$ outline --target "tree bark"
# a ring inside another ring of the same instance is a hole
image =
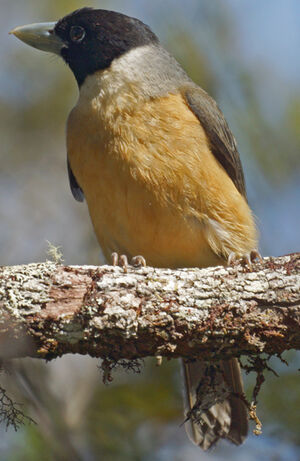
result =
[[[235,357],[242,355],[279,354],[291,348],[300,349],[300,253],[276,258],[265,258],[263,262],[254,263],[251,271],[244,266],[170,270],[149,267],[136,269],[129,266],[127,274],[122,268],[109,266],[92,267],[88,266],[62,266],[51,262],[0,268],[0,357],[9,358],[29,356],[50,359],[69,353],[77,353],[114,360],[142,358],[149,356],[183,357],[187,358],[200,357],[206,360]]]

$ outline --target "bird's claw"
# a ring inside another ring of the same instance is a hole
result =
[[[237,255],[237,253],[233,252],[229,254],[228,260],[227,262],[228,266],[233,266],[239,262],[240,262],[247,265],[247,266],[251,271],[252,267],[252,263],[257,259],[261,262],[264,260],[257,249],[255,249],[241,256]]]
[[[139,267],[146,267],[146,261],[144,257],[140,255],[137,255],[131,259],[131,265]]]
[[[112,265],[114,266],[118,266],[122,267],[125,273],[127,273],[129,264],[128,263],[128,259],[126,255],[118,255],[118,253],[114,252],[113,252],[111,256],[112,260]],[[131,259],[131,265],[137,267],[146,267],[146,261],[144,257],[140,255],[136,256]]]
[[[118,253],[114,252],[113,252],[111,256],[112,260],[112,265],[114,266],[118,266],[122,267],[125,273],[127,273],[128,267],[128,259],[126,255],[118,255]]]

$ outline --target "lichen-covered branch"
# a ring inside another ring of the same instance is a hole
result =
[[[278,354],[291,348],[300,349],[300,253],[277,258],[265,258],[263,262],[254,263],[252,271],[240,265],[228,268],[188,269],[177,270],[146,268],[135,269],[130,267],[127,274],[122,269],[109,266],[91,267],[60,266],[50,262],[23,266],[0,268],[0,357],[9,358],[27,356],[51,359],[67,353],[78,353],[115,360],[123,358],[130,359],[157,355],[171,357],[200,357],[207,360],[243,355]]]

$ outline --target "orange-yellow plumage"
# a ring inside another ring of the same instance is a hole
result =
[[[180,93],[147,100],[140,97],[137,89],[132,85],[112,93],[96,90],[92,84],[81,90],[81,97],[68,118],[67,143],[69,160],[79,185],[83,188],[96,234],[105,255],[108,259],[113,251],[130,256],[142,254],[149,265],[171,267],[206,266],[220,264],[233,251],[241,255],[256,247],[256,232],[252,215],[245,199],[238,191],[226,172],[211,153],[207,137],[197,118],[189,108]]]

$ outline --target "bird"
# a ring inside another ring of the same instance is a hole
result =
[[[194,82],[175,59],[163,46],[152,30],[140,20],[112,11],[85,7],[70,13],[56,22],[32,24],[15,28],[11,33],[30,46],[59,55],[71,70],[78,84],[79,94],[78,100],[68,117],[66,135],[68,176],[73,197],[80,202],[86,200],[94,230],[106,260],[125,266],[130,261],[165,268],[224,266],[242,257],[249,265],[257,256],[258,235],[254,216],[247,200],[243,170],[235,139],[222,113],[214,99]],[[239,363],[237,358],[207,364],[199,358],[183,359],[186,428],[191,441],[206,451],[221,439],[226,439],[237,445],[243,444],[248,432],[248,413]],[[208,379],[211,384],[215,378],[220,381],[224,396],[217,395],[213,386],[208,400],[201,394]]]

